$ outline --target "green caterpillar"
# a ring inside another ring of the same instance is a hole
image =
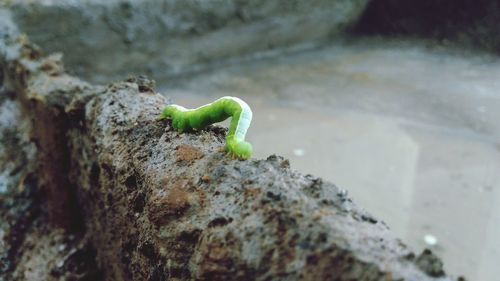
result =
[[[204,128],[211,124],[223,121],[231,116],[232,118],[226,140],[226,150],[232,155],[241,159],[247,159],[251,157],[252,153],[252,145],[244,140],[252,119],[252,112],[249,106],[241,99],[234,97],[227,96],[218,99],[212,103],[193,109],[187,109],[178,105],[167,105],[160,115],[160,119],[171,118],[173,128],[181,132],[187,131],[192,129],[199,130]]]

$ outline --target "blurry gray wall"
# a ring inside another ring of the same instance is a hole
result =
[[[103,82],[124,77],[129,74],[149,74],[156,78],[178,76],[205,70],[215,65],[311,47],[328,40],[352,25],[362,12],[369,0],[282,0],[276,1],[256,0],[252,1],[232,0],[199,1],[189,0],[151,0],[101,1],[95,0],[79,1],[73,0],[45,1],[14,1],[7,5],[21,30],[27,33],[32,40],[48,52],[63,52],[68,69],[95,82]]]

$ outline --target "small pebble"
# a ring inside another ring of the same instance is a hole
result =
[[[65,250],[66,249],[66,245],[64,244],[62,244],[58,246],[58,251],[61,252]]]
[[[201,179],[202,181],[206,183],[210,182],[210,177],[207,175],[203,175]]]
[[[437,242],[438,242],[436,237],[430,234],[427,234],[424,236],[424,240],[427,245],[433,246],[437,244]]]
[[[295,156],[299,156],[300,157],[305,155],[305,151],[302,149],[295,149],[294,148],[293,153]]]

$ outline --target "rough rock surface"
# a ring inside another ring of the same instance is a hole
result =
[[[1,242],[9,252],[2,255],[3,268],[0,277],[9,280],[184,280],[453,280],[443,272],[441,261],[428,250],[417,257],[399,240],[392,236],[388,227],[352,202],[346,191],[316,177],[291,170],[288,161],[278,156],[271,156],[265,160],[234,161],[222,152],[225,130],[216,126],[197,132],[180,134],[173,130],[168,121],[157,121],[158,114],[168,100],[155,92],[150,81],[144,78],[133,78],[103,87],[93,86],[65,74],[57,57],[44,57],[25,38],[4,34],[0,47],[4,92],[10,92],[13,99],[30,122],[32,137],[37,149],[33,170],[33,193],[27,192],[15,197],[2,197],[1,214],[8,227],[2,226]],[[16,211],[17,216],[8,216],[10,210],[18,208],[24,203],[24,197],[35,209]],[[26,225],[19,236],[10,225]]]
[[[71,234],[65,233],[49,223],[48,191],[39,173],[40,167],[40,142],[34,134],[33,125],[37,115],[27,112],[28,108],[24,107],[20,95],[25,93],[17,90],[25,81],[26,73],[37,70],[29,67],[24,68],[18,67],[22,61],[26,63],[40,56],[36,48],[28,44],[25,36],[17,36],[17,28],[9,22],[8,17],[0,17],[0,165],[0,280],[98,280],[102,275],[95,263],[95,251],[83,232]],[[53,68],[48,67],[48,61],[57,65],[53,57],[43,63],[35,64],[49,74],[54,73]],[[8,48],[8,44],[23,46],[22,48]],[[10,71],[17,74],[13,76],[4,75]]]
[[[156,79],[166,76],[180,75],[204,70],[214,65],[252,57],[281,53],[285,51],[314,45],[318,42],[328,40],[355,22],[369,0],[284,0],[274,1],[256,0],[252,1],[230,0],[203,1],[183,0],[121,0],[103,1],[97,0],[77,1],[73,0],[55,1],[25,1],[17,0],[3,6],[9,7],[14,22],[36,43],[49,52],[64,52],[65,62],[69,69],[93,81],[104,82],[134,73],[154,74]]]

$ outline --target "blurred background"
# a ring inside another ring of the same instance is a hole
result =
[[[194,108],[225,95],[238,96],[248,102],[254,111],[254,119],[247,138],[253,143],[256,159],[278,154],[290,159],[292,168],[319,176],[348,190],[355,202],[386,222],[395,234],[417,251],[430,248],[445,260],[446,270],[454,274],[462,274],[470,280],[497,280],[500,273],[500,94],[500,1],[490,0],[289,0],[262,1],[222,0],[156,0],[142,1],[12,0],[3,2],[2,17],[11,17],[20,29],[47,52],[61,52],[68,71],[94,83],[107,83],[141,73],[157,81],[157,90],[179,104]]]

